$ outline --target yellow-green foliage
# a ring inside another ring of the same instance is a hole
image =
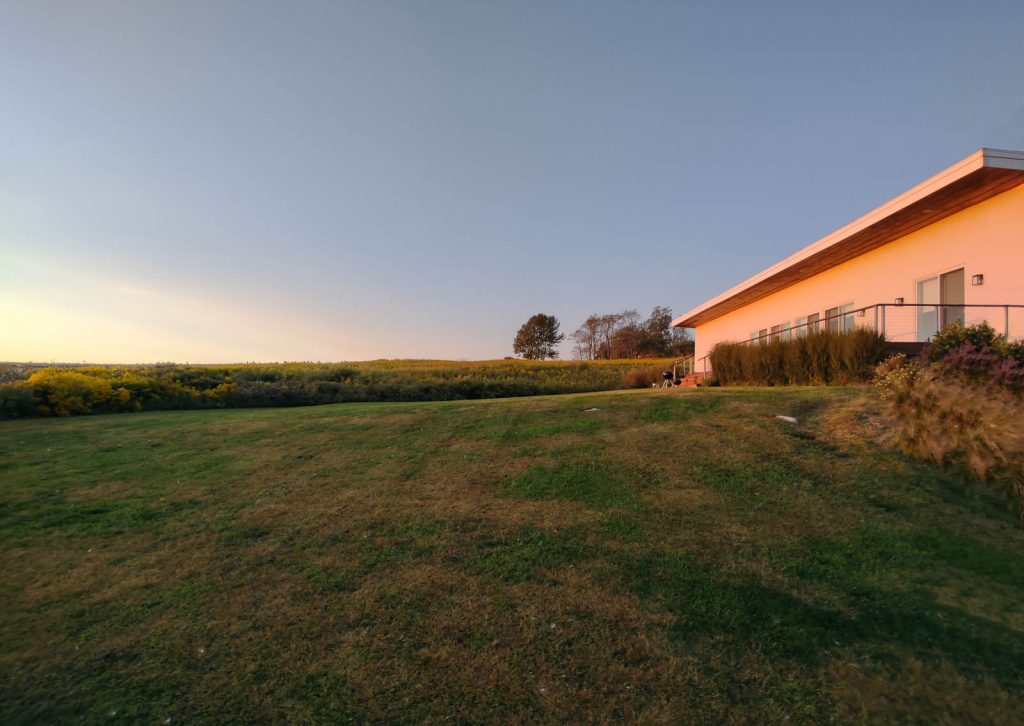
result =
[[[69,415],[142,410],[301,405],[355,401],[408,401],[469,399],[595,391],[634,387],[646,381],[651,371],[671,367],[671,361],[652,359],[584,361],[528,361],[510,359],[490,361],[386,360],[333,364],[297,363],[267,364],[46,367],[34,369],[23,367],[0,369],[0,400],[0,415]]]
[[[40,414],[51,413],[57,415],[86,414],[111,402],[114,398],[114,389],[108,379],[78,371],[49,368],[36,371],[30,375],[27,382],[31,386]]]

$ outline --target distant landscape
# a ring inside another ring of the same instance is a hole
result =
[[[333,364],[301,363],[216,365],[183,365],[171,364],[111,366],[56,366],[21,364],[0,364],[0,415],[10,417],[90,414],[152,410],[309,405],[326,403],[453,400],[586,392],[651,386],[674,361],[670,358],[635,358],[622,360],[540,361],[510,359],[487,361],[385,360]]]

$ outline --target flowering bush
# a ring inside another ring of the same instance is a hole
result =
[[[961,321],[956,321],[935,334],[922,353],[924,358],[939,366],[946,374],[957,377],[964,381],[985,382],[1019,391],[1024,389],[1024,341],[1010,343],[987,323],[965,326]]]
[[[911,389],[916,378],[919,368],[915,363],[902,354],[897,354],[885,360],[876,367],[873,382],[883,400],[894,400],[903,395]]]
[[[936,364],[949,374],[981,382],[987,381],[993,384],[1016,390],[1024,389],[1024,365],[1012,358],[987,345],[978,347],[968,342],[948,352]]]

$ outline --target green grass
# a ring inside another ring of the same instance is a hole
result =
[[[874,406],[862,388],[614,392],[525,399],[150,413],[0,422],[0,597],[0,718],[4,723],[104,721],[218,723],[230,721],[377,722],[755,721],[1018,722],[1024,708],[1024,531],[1008,506],[945,472],[903,459],[879,446]],[[777,413],[798,416],[796,427],[775,420]]]

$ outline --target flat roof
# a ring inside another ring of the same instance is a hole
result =
[[[1007,190],[1024,182],[1024,151],[982,148],[868,213],[675,319],[671,325],[678,327],[696,327],[908,234]]]

